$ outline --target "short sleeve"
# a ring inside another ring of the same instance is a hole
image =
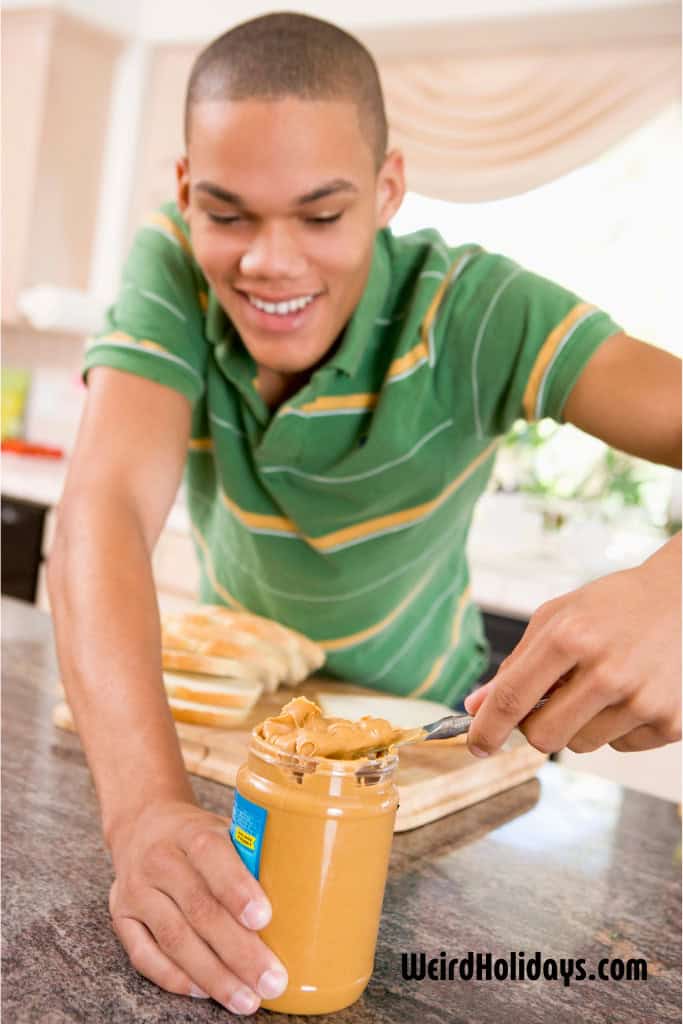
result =
[[[147,217],[136,234],[123,271],[118,299],[107,311],[103,330],[87,342],[83,370],[84,380],[92,367],[107,366],[136,374],[180,391],[194,404],[204,391],[208,344],[204,329],[204,310],[207,300],[207,284],[192,254],[189,238],[175,204],[169,203]]]
[[[483,253],[474,260],[467,287],[469,293],[464,304],[463,324],[472,386],[473,413],[478,436],[491,436],[507,432],[517,418],[533,420],[549,417],[561,422],[565,402],[588,361],[602,342],[623,330],[607,313],[550,280],[526,270],[511,260],[496,254]]]

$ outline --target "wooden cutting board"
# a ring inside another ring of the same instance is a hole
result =
[[[400,804],[395,825],[395,832],[406,831],[428,823],[521,783],[533,777],[547,757],[528,744],[522,734],[515,731],[502,751],[486,759],[479,759],[469,753],[462,739],[435,741],[408,746],[401,753],[397,780]],[[317,692],[333,690],[337,693],[368,695],[368,689],[317,676],[293,688],[282,686],[276,693],[262,696],[244,723],[233,729],[221,729],[175,722],[186,768],[188,772],[234,787],[238,770],[246,759],[251,729],[264,718],[277,713],[292,696],[304,695],[314,700]],[[77,731],[68,705],[62,702],[54,708],[53,721],[60,728]]]

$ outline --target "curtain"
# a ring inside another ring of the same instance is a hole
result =
[[[408,189],[436,198],[462,202],[486,201],[518,194],[551,181],[594,159],[670,104],[680,102],[680,45],[675,31],[653,39],[645,30],[639,40],[633,20],[628,38],[619,39],[618,31],[594,44],[577,34],[574,40],[548,38],[539,44],[530,21],[525,50],[523,34],[506,53],[504,40],[496,44],[494,29],[485,47],[480,41],[475,52],[443,53],[443,44],[434,52],[381,54],[381,39],[374,48],[384,88],[392,144],[405,151]],[[611,13],[616,26],[620,16],[617,11]]]

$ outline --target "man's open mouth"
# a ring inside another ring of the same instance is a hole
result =
[[[323,292],[302,293],[285,296],[266,296],[235,289],[243,301],[245,314],[254,326],[270,329],[289,330],[299,328],[311,314],[311,308]]]

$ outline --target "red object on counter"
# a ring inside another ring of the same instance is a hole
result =
[[[1,450],[21,455],[34,456],[55,459],[60,459],[64,457],[64,452],[62,449],[38,444],[30,443],[17,438],[5,438],[0,445]]]

